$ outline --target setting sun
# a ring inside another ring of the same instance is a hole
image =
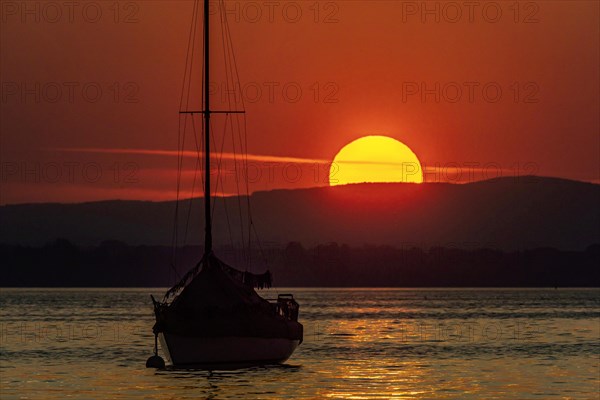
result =
[[[329,182],[331,186],[355,183],[396,182],[423,183],[423,175],[420,162],[416,155],[409,147],[397,140],[386,136],[366,136],[353,141],[342,148],[335,157],[330,168]]]

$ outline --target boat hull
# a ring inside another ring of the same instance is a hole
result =
[[[159,333],[159,341],[167,359],[172,365],[179,367],[191,367],[209,369],[221,369],[242,368],[251,366],[283,363],[289,358],[300,343],[300,340],[284,338],[238,337],[201,337],[185,336],[168,333]]]

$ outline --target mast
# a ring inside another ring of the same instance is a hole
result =
[[[204,0],[204,78],[204,114],[205,168],[205,194],[204,198],[205,208],[205,255],[212,253],[212,232],[211,209],[211,199],[210,168],[210,94],[209,87],[210,81],[209,66],[210,68],[209,57],[209,0]]]

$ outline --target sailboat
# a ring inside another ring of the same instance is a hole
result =
[[[203,85],[203,106],[201,111],[183,111],[179,112],[201,114],[203,118],[204,146],[204,216],[205,230],[204,253],[199,262],[181,278],[179,282],[166,292],[161,302],[152,297],[156,322],[153,329],[155,337],[155,356],[148,360],[148,365],[158,358],[158,341],[169,363],[177,367],[193,367],[209,369],[234,368],[281,363],[288,359],[303,340],[303,326],[298,321],[299,306],[292,294],[280,294],[276,301],[267,301],[254,290],[272,286],[272,277],[269,271],[259,274],[239,270],[223,262],[213,251],[211,200],[211,171],[210,128],[211,115],[218,113],[234,113],[239,111],[217,111],[211,109],[209,85],[210,79],[210,23],[209,0],[203,0],[203,37],[203,60],[204,64]]]

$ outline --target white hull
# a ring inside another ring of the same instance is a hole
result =
[[[168,361],[175,366],[193,366],[207,368],[237,368],[256,365],[272,364],[285,362],[291,355],[299,344],[299,340],[280,338],[236,337],[193,337],[183,336],[167,333],[159,333],[159,341]]]

